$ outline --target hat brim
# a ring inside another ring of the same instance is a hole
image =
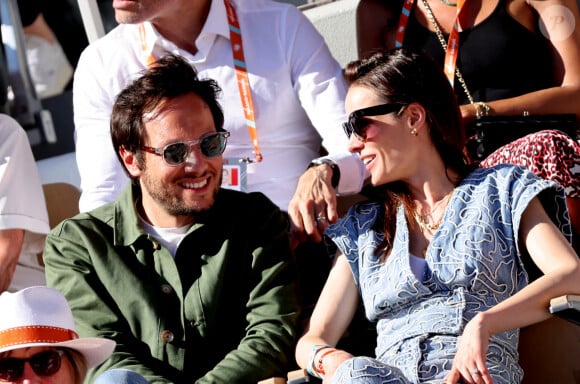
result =
[[[0,349],[0,353],[6,352],[22,348],[43,347],[61,347],[76,350],[84,356],[87,362],[88,368],[92,368],[104,362],[112,353],[116,345],[116,342],[112,340],[101,338],[89,338],[82,338],[61,342],[39,342],[13,345]]]

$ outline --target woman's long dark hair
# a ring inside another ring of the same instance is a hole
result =
[[[440,66],[426,55],[402,48],[389,51],[377,51],[365,58],[349,63],[345,69],[345,76],[350,86],[362,86],[372,91],[385,103],[394,103],[406,105],[414,102],[423,106],[427,112],[427,119],[430,125],[430,136],[447,170],[454,171],[458,176],[458,180],[451,180],[455,186],[473,169],[465,148],[466,139],[459,106],[454,92]],[[391,248],[396,226],[396,211],[399,204],[403,204],[408,215],[414,209],[409,191],[401,181],[370,189],[370,194],[384,202],[385,210],[385,218],[391,218],[383,222],[384,242],[379,247],[387,255]]]

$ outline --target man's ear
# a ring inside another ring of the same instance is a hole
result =
[[[138,160],[134,152],[127,150],[124,146],[120,146],[119,153],[124,165],[128,172],[132,177],[139,177],[141,174],[141,168],[138,163]]]

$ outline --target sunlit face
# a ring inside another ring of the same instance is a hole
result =
[[[133,176],[139,178],[142,191],[142,203],[144,212],[151,223],[162,227],[184,225],[191,222],[197,213],[207,210],[212,206],[222,178],[222,156],[208,158],[201,153],[199,145],[193,145],[186,161],[178,166],[170,166],[165,163],[162,157],[151,153],[143,152],[144,164],[138,164],[135,156],[123,155],[126,167]],[[160,113],[155,113],[145,121],[145,146],[160,148],[172,143],[197,140],[205,134],[216,132],[212,115],[208,105],[196,94],[191,93],[168,101],[160,107]]]
[[[113,7],[115,11],[115,17],[117,22],[121,24],[134,24],[143,22],[148,20],[152,20],[166,12],[170,7],[174,6],[174,2],[169,0],[113,0]]]
[[[405,108],[398,117],[397,112],[376,116],[369,116],[362,118],[368,123],[365,127],[363,133],[366,137],[364,141],[353,134],[349,140],[349,151],[353,153],[359,153],[360,157],[371,176],[371,184],[379,185],[403,179],[414,150],[412,139],[413,137],[406,128],[404,114]],[[360,86],[351,86],[346,96],[345,105],[346,111],[349,115],[354,111],[386,103],[372,91],[368,88]]]
[[[75,384],[75,376],[73,366],[66,354],[63,354],[60,360],[61,362],[60,368],[53,374],[49,376],[38,375],[32,368],[29,362],[25,363],[22,377],[15,381],[0,381],[0,383],[38,384]],[[33,347],[31,348],[23,348],[14,350],[2,355],[2,359],[9,358],[13,358],[24,359],[29,358],[39,353],[51,350],[54,348],[44,347]]]

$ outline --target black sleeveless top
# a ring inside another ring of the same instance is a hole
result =
[[[506,0],[499,0],[498,5],[488,18],[471,28],[460,32],[460,46],[457,65],[475,101],[490,101],[517,96],[534,91],[555,86],[551,54],[548,40],[539,32],[531,32],[508,14],[506,7]],[[404,46],[412,49],[425,51],[441,64],[444,60],[445,53],[435,33],[422,26],[414,17],[410,17],[405,35]],[[467,96],[456,78],[455,89],[460,104],[468,103]],[[449,35],[445,34],[446,42]]]

